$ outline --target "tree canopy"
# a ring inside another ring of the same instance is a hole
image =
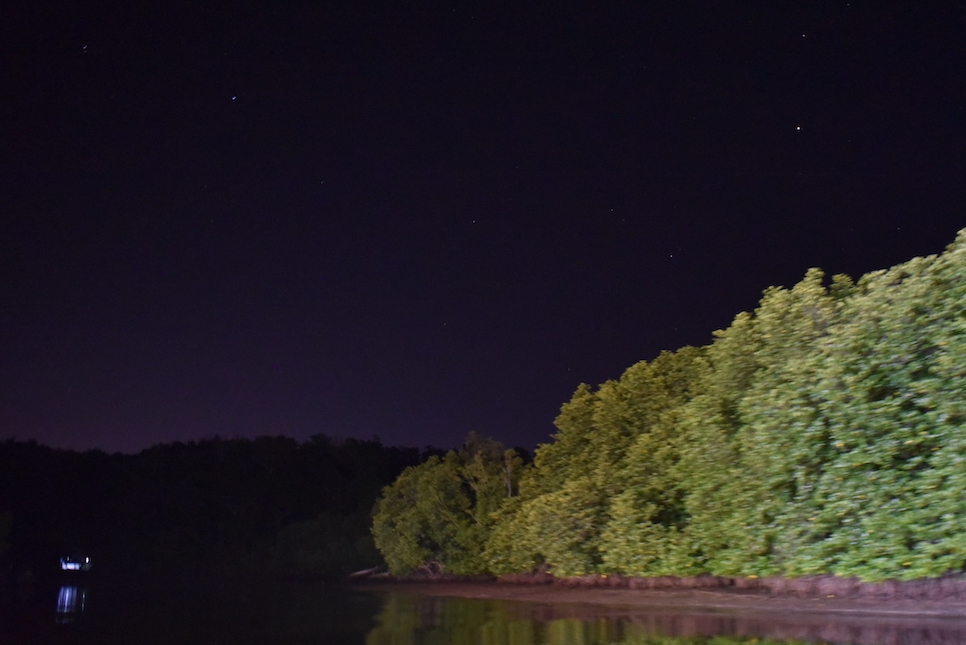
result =
[[[210,439],[197,442],[162,444],[133,455],[57,450],[30,442],[0,441],[0,580],[11,571],[16,575],[41,575],[56,568],[60,556],[75,549],[90,554],[99,574],[112,574],[273,571],[301,574],[334,574],[382,564],[370,534],[371,510],[381,490],[407,467],[424,461],[428,454],[412,448],[384,447],[377,439],[335,441],[321,434],[302,442],[283,437],[261,437],[254,439]]]
[[[460,450],[433,457],[418,466],[407,468],[392,485],[386,487],[375,508],[372,532],[377,546],[393,573],[405,573],[419,568],[457,573],[472,573],[483,569],[482,553],[494,522],[494,515],[504,499],[513,497],[517,491],[517,480],[524,461],[516,452],[487,437],[471,433]]]
[[[411,513],[433,499],[433,512],[418,511],[437,535],[398,570],[415,567],[449,543],[466,544],[465,527],[483,521],[487,530],[473,535],[473,558],[448,560],[460,571],[510,573],[544,570],[563,576],[614,573],[630,575],[797,575],[829,573],[872,580],[937,576],[966,566],[966,229],[942,254],[920,258],[853,280],[811,268],[793,288],[769,287],[754,311],[741,313],[704,348],[686,347],[631,366],[621,377],[595,388],[581,383],[556,419],[557,432],[519,475],[519,494],[507,494],[485,520],[468,494],[465,466],[456,456],[435,460],[411,470],[384,493],[381,509],[397,504]],[[475,549],[484,533],[487,541],[481,554]],[[425,488],[410,493],[417,480]]]

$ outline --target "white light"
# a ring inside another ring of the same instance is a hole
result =
[[[62,570],[80,570],[81,568],[80,563],[67,561],[62,558],[61,560]]]

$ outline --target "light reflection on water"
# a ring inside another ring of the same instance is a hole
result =
[[[146,579],[136,584],[67,585],[43,589],[0,590],[0,645],[55,643],[141,644],[216,645],[264,644],[393,645],[792,645],[819,643],[842,645],[966,645],[966,604],[963,619],[872,616],[837,617],[817,613],[757,615],[720,612],[647,612],[625,607],[535,603],[422,595],[402,587],[381,591],[341,587],[314,582],[155,583]]]
[[[87,588],[70,585],[65,585],[60,587],[58,594],[55,621],[59,624],[65,624],[73,622],[85,610],[87,598]]]
[[[659,613],[600,606],[574,605],[548,605],[490,600],[432,597],[392,592],[387,597],[376,626],[367,634],[367,645],[735,645],[788,645],[800,643],[830,643],[838,645],[966,645],[966,618],[922,618],[915,616],[832,615],[815,613],[758,615],[702,612],[693,610],[689,613]]]

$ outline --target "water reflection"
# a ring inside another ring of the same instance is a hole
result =
[[[59,587],[57,602],[56,623],[64,624],[73,622],[85,609],[87,597],[87,588],[69,585]]]
[[[489,600],[433,597],[393,593],[388,595],[377,624],[368,634],[367,645],[754,645],[804,643],[829,643],[845,645],[966,645],[966,620],[955,618],[935,618],[816,614],[778,615],[746,615],[700,612],[678,614],[634,612],[627,609],[572,605],[542,605]]]
[[[172,645],[303,645],[322,643],[334,645],[615,645],[783,645],[825,643],[840,645],[966,645],[966,604],[961,618],[923,618],[916,616],[831,616],[827,614],[746,614],[681,609],[676,613],[612,606],[512,602],[493,599],[432,597],[404,589],[347,589],[311,581],[213,581],[112,583],[99,579],[95,588],[75,583],[57,587],[0,588],[0,644],[73,643]],[[56,597],[56,615],[50,614]]]

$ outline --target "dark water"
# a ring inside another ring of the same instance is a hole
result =
[[[872,645],[966,645],[966,620],[910,617],[834,617],[818,615],[753,616],[718,613],[642,613],[616,607],[541,604],[424,596],[405,590],[378,592],[343,588],[318,582],[185,584],[139,582],[125,585],[95,582],[46,585],[7,590],[0,594],[0,643],[192,644],[238,644],[507,645],[791,645],[799,643],[832,643]]]

